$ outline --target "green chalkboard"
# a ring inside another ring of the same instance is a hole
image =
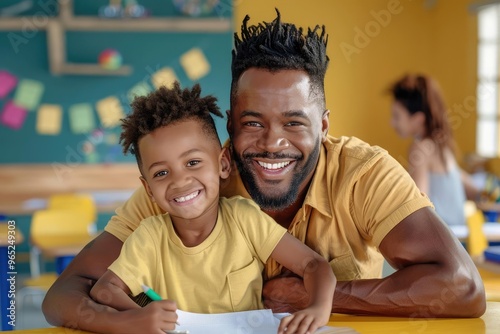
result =
[[[230,71],[232,40],[232,32],[208,33],[134,32],[95,32],[71,31],[66,33],[67,60],[76,63],[96,63],[99,53],[108,48],[116,49],[121,53],[124,63],[133,67],[132,75],[125,76],[84,76],[70,75],[52,76],[49,70],[46,30],[29,32],[13,32],[25,36],[27,42],[13,46],[10,31],[0,31],[0,71],[5,70],[20,79],[31,79],[44,83],[44,90],[40,103],[61,105],[63,111],[62,126],[60,133],[56,135],[42,135],[36,132],[37,110],[29,111],[21,128],[16,130],[0,124],[0,163],[96,163],[133,162],[133,157],[123,155],[119,146],[112,141],[120,134],[120,127],[100,128],[99,118],[94,107],[97,130],[83,134],[76,134],[71,131],[68,114],[69,106],[80,103],[89,103],[95,106],[96,102],[112,95],[119,99],[125,111],[129,112],[127,92],[136,84],[144,80],[151,84],[151,75],[159,69],[167,66],[173,69],[183,86],[191,86],[195,83],[189,79],[179,61],[180,56],[195,47],[201,49],[211,66],[211,72],[197,81],[202,85],[202,94],[213,94],[218,98],[221,110],[225,111],[229,106]],[[75,1],[75,14],[82,13],[89,16],[108,1]],[[140,3],[163,15],[173,15],[172,2],[168,0],[160,1],[148,0]],[[225,119],[216,119],[221,141],[226,140]],[[15,96],[15,89],[0,101],[0,114],[8,101]],[[89,157],[84,145],[89,142],[93,143],[95,154]],[[224,11],[218,14],[226,16],[230,15],[228,0],[223,1]],[[31,8],[30,13],[36,13],[38,8]],[[6,1],[5,6],[17,2]],[[158,3],[164,4],[158,8]]]

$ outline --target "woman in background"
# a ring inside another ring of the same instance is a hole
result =
[[[421,191],[427,194],[433,203],[438,214],[448,225],[456,225],[465,224],[464,205],[467,198],[476,199],[479,193],[472,183],[468,174],[461,170],[456,161],[456,146],[447,116],[447,110],[442,93],[437,83],[429,77],[421,75],[406,75],[392,85],[391,90],[394,99],[391,109],[392,115],[391,124],[401,138],[413,137],[413,141],[410,147],[408,171]]]

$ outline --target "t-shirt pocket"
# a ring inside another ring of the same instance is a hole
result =
[[[233,311],[243,311],[263,308],[262,299],[262,290],[263,284],[261,267],[257,258],[253,258],[252,262],[245,267],[236,271],[229,273],[227,278]]]
[[[333,259],[329,263],[338,281],[348,281],[360,278],[360,272],[355,262],[354,257],[351,253],[347,253]]]

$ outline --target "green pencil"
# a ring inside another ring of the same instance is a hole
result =
[[[151,288],[145,285],[141,285],[142,288],[144,292],[150,299],[154,301],[158,301],[162,300],[161,296],[160,296]],[[180,325],[177,321],[176,324],[176,325]]]

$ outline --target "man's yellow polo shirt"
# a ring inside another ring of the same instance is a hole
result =
[[[405,169],[383,149],[368,144],[354,137],[344,137],[336,138],[329,136],[322,146],[317,167],[305,200],[289,228],[289,232],[328,260],[338,280],[367,279],[381,277],[383,258],[378,251],[379,244],[391,229],[406,217],[420,208],[432,205],[428,198],[421,193]],[[112,217],[105,230],[124,241],[144,218],[163,213],[161,209],[149,199],[145,190],[141,186],[125,204],[116,210],[116,215]],[[239,195],[249,198],[234,164],[229,181],[223,185],[221,196]],[[266,266],[266,274],[268,278],[279,274],[281,268],[271,259]]]

